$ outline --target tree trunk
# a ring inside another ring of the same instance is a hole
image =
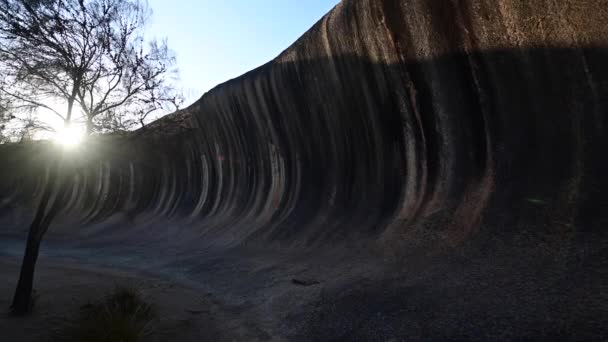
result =
[[[49,178],[42,196],[34,219],[29,229],[24,256],[21,267],[19,280],[16,288],[11,307],[13,314],[18,315],[24,315],[30,313],[33,306],[32,295],[35,266],[38,257],[40,245],[43,237],[49,227],[51,222],[60,210],[63,195],[65,191],[64,187],[60,179],[59,171],[59,163],[51,166]],[[55,199],[51,199],[52,191],[56,191]],[[51,208],[46,212],[50,202],[52,202]]]
[[[32,233],[34,231],[44,229],[39,225],[34,225],[34,222],[31,226],[21,267],[19,281],[14,294],[13,302],[11,308],[14,315],[24,315],[30,312],[33,307],[32,293],[35,267],[35,264],[38,256],[41,239],[35,238]]]
[[[95,117],[89,116],[87,117],[86,128],[86,135],[89,136],[93,133],[93,118]]]

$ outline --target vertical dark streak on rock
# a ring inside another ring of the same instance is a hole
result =
[[[378,0],[345,0],[276,59],[240,77],[217,86],[184,112],[187,129],[174,131],[161,125],[122,139],[109,140],[108,144],[78,172],[62,215],[88,227],[122,213],[136,225],[163,217],[195,232],[196,239],[218,245],[260,244],[269,248],[353,244],[406,254],[412,249],[436,250],[499,234],[525,233],[531,225],[537,234],[558,235],[568,242],[583,231],[598,231],[607,221],[605,216],[608,163],[605,158],[608,87],[606,27],[585,24],[603,22],[605,12],[570,5],[566,2]],[[39,196],[45,180],[44,160],[33,163],[28,156],[43,154],[37,146],[28,152],[16,152],[9,158],[4,173],[0,210],[12,203],[26,206]],[[22,175],[15,171],[20,168],[35,170]]]

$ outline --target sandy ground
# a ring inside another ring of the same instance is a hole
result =
[[[47,341],[52,337],[53,331],[70,317],[76,315],[80,307],[90,301],[98,299],[116,286],[132,286],[141,290],[144,297],[156,307],[160,317],[157,325],[150,336],[146,336],[146,341],[187,341],[254,340],[260,339],[254,332],[243,330],[244,325],[238,322],[238,313],[232,313],[232,317],[226,318],[230,313],[208,293],[169,281],[142,274],[133,274],[102,268],[91,270],[89,265],[86,270],[67,262],[54,262],[41,260],[37,269],[35,287],[39,296],[34,313],[30,317],[20,318],[8,316],[8,309],[19,271],[18,260],[11,257],[1,257],[0,262],[0,331],[2,336],[0,340],[8,342]]]
[[[591,237],[586,241],[574,241],[560,249],[552,246],[546,250],[534,242],[529,247],[520,241],[505,246],[495,243],[491,249],[405,259],[401,262],[381,262],[359,253],[349,253],[335,249],[325,254],[318,252],[301,255],[245,249],[215,249],[194,239],[133,238],[133,232],[123,236],[99,236],[94,239],[47,239],[43,244],[37,270],[35,286],[40,297],[36,312],[29,318],[10,318],[5,314],[0,319],[0,341],[44,341],[61,321],[77,312],[80,306],[105,294],[118,284],[138,287],[158,309],[161,319],[154,334],[147,341],[516,341],[608,341],[608,261],[600,239]],[[0,236],[0,309],[7,309],[18,275],[19,256],[23,249],[23,237]],[[554,255],[557,249],[564,255]]]

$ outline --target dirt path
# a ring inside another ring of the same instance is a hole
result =
[[[371,267],[353,258],[346,258],[347,267],[336,268],[324,260],[341,261],[338,257],[317,254],[297,257],[272,255],[246,250],[226,250],[203,247],[197,244],[167,244],[159,241],[103,240],[47,239],[42,246],[36,276],[35,286],[41,296],[39,309],[44,311],[33,317],[41,324],[51,318],[76,310],[90,297],[111,289],[115,283],[133,282],[162,307],[159,311],[166,312],[172,317],[162,330],[170,332],[177,329],[194,337],[204,336],[208,329],[212,335],[220,338],[210,340],[266,341],[291,340],[305,322],[296,317],[301,310],[315,310],[314,305],[328,288],[356,283]],[[23,237],[0,236],[0,268],[3,284],[0,288],[0,308],[8,307],[18,274],[17,262],[23,248]],[[183,323],[192,322],[197,328],[181,329]],[[178,339],[164,339],[171,341],[189,341],[185,336]],[[45,298],[54,298],[50,303],[44,303]],[[59,288],[61,298],[54,296]],[[82,298],[78,303],[69,304]]]
[[[0,342],[44,340],[60,321],[91,299],[99,298],[117,284],[137,286],[157,307],[162,319],[155,334],[145,341],[268,341],[434,340],[499,341],[526,340],[606,340],[608,298],[605,250],[598,248],[598,239],[575,243],[560,250],[563,255],[558,258],[541,248],[496,248],[487,253],[475,251],[407,259],[400,262],[384,262],[336,249],[304,255],[269,253],[244,248],[223,250],[201,245],[200,240],[189,242],[146,239],[119,239],[115,237],[84,240],[70,239],[48,239],[41,250],[35,287],[40,295],[37,311],[28,319],[0,318]],[[18,274],[18,261],[23,239],[0,236],[0,308],[8,308]]]
[[[153,334],[146,339],[150,341],[253,340],[268,339],[249,325],[239,321],[239,312],[225,307],[208,293],[170,281],[147,275],[136,274],[107,269],[92,269],[88,265],[86,270],[68,262],[41,260],[37,269],[35,287],[39,297],[34,314],[25,318],[8,317],[8,309],[19,271],[18,258],[0,256],[0,323],[1,341],[47,341],[57,327],[69,317],[77,314],[80,307],[89,301],[98,299],[118,285],[136,287],[158,310],[160,321]]]

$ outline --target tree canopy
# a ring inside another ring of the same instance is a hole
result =
[[[177,109],[184,99],[172,84],[176,76],[175,57],[165,41],[146,40],[144,36],[145,25],[151,14],[145,2],[138,0],[0,0],[0,98],[8,99],[5,111],[24,113],[45,110],[60,118],[67,125],[80,117],[86,121],[87,132],[128,129],[139,123],[143,125],[147,116],[156,111],[169,108]]]

